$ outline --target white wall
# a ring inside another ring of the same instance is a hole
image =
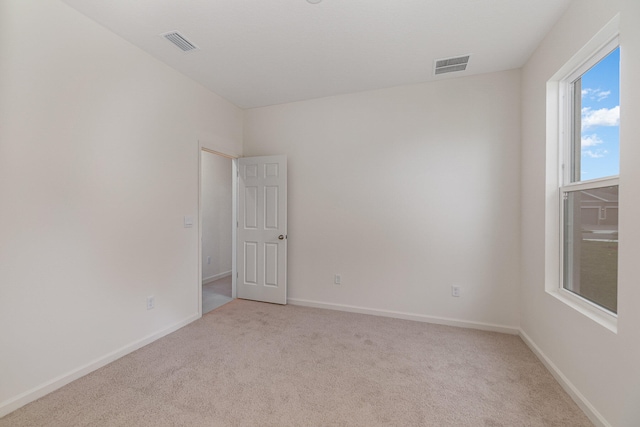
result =
[[[432,318],[443,318],[518,328],[520,141],[520,71],[497,73],[247,110],[245,114],[244,155],[288,154],[289,167],[289,295],[292,302],[368,308],[382,314],[386,311]],[[451,297],[451,284],[463,286],[463,297]],[[333,285],[335,273],[342,274],[342,285]]]
[[[242,111],[126,42],[60,2],[53,0],[2,0],[0,8],[0,415],[75,376],[197,317],[198,313],[198,143],[233,155],[242,152]],[[183,215],[194,215],[194,228],[183,229]],[[155,295],[156,309],[146,311],[146,296]]]
[[[203,151],[201,163],[201,198],[202,220],[202,281],[212,280],[229,275],[232,269],[232,159]],[[211,257],[211,264],[207,263],[207,257]]]
[[[640,252],[640,169],[636,166],[640,159],[640,121],[640,84],[637,77],[640,73],[640,26],[640,2],[633,0],[616,1],[580,0],[573,3],[524,67],[522,77],[523,104],[522,115],[523,137],[522,158],[522,258],[521,326],[524,333],[547,359],[556,373],[562,375],[598,424],[617,426],[635,426],[640,425],[640,314],[640,290],[637,279],[637,265]],[[619,279],[618,332],[613,333],[551,296],[545,292],[545,238],[554,240],[556,236],[545,233],[545,157],[545,85],[552,75],[621,9],[621,145]]]

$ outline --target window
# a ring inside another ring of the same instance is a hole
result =
[[[617,36],[582,63],[565,78],[559,81],[560,106],[559,110],[561,175],[559,179],[561,252],[561,288],[612,314],[617,314],[618,208],[619,163],[619,135],[620,99],[619,95],[620,53]]]

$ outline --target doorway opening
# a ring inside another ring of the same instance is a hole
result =
[[[201,166],[200,206],[201,216],[201,275],[202,315],[225,304],[234,298],[233,279],[232,275],[234,246],[233,219],[235,212],[233,208],[233,158],[206,149],[202,149],[200,158]]]

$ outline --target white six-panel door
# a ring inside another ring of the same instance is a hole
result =
[[[237,296],[240,298],[282,304],[286,304],[287,286],[287,165],[286,156],[267,156],[265,157],[250,157],[238,159],[239,188],[238,195],[237,270]]]

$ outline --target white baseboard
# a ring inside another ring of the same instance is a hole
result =
[[[0,404],[0,418],[31,402],[32,402],[60,388],[67,384],[92,372],[136,350],[185,326],[201,317],[198,312],[164,329],[149,335],[97,359],[89,363],[44,383],[1,403]]]
[[[545,366],[558,382],[596,427],[612,427],[606,420],[585,397],[569,380],[560,370],[544,353],[531,339],[524,331],[520,330],[519,335],[525,343]]]
[[[468,328],[489,331],[518,335],[520,332],[520,328],[513,326],[507,326],[478,322],[439,317],[377,309],[373,309],[362,307],[313,301],[297,299],[287,299],[287,302],[293,305],[297,305],[317,308],[321,308],[341,311],[372,315],[424,322],[429,323],[451,326]]]
[[[202,283],[203,285],[217,280],[231,275],[233,271],[226,271],[228,272],[223,272],[218,274],[207,277],[202,279]]]

